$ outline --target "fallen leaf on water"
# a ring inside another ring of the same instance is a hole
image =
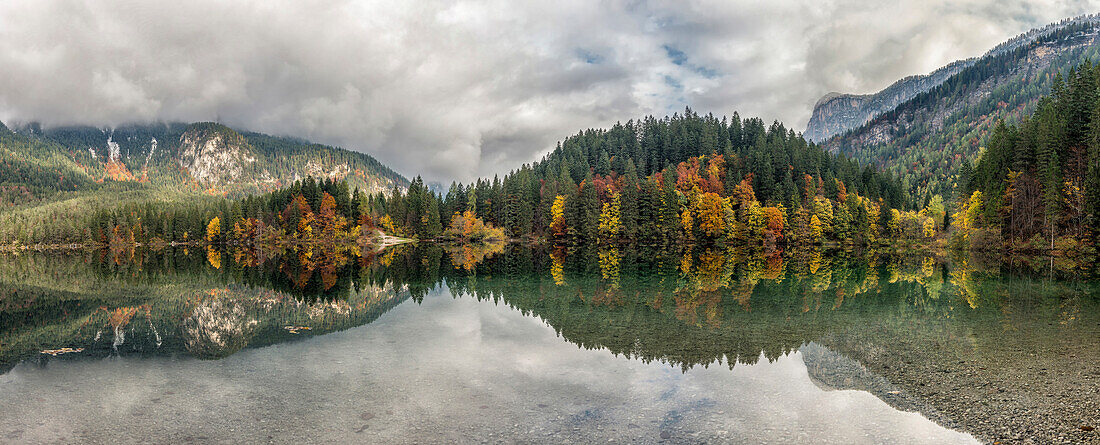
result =
[[[85,348],[71,348],[66,347],[58,349],[44,350],[40,352],[44,354],[48,354],[52,356],[56,356],[61,354],[82,352]]]

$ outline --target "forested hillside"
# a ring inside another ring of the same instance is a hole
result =
[[[11,132],[5,127],[0,130],[0,208],[36,201],[44,196],[51,196],[57,192],[72,191],[93,187],[95,182],[86,172],[83,166],[71,156],[69,150],[54,141],[31,137]]]
[[[544,237],[571,243],[647,243],[731,241],[767,245],[834,241],[872,245],[885,238],[904,237],[930,240],[943,225],[942,200],[915,203],[892,176],[840,156],[831,155],[777,122],[769,125],[756,118],[701,116],[690,110],[662,119],[649,117],[604,129],[588,129],[564,140],[540,162],[524,166],[502,178],[482,179],[470,185],[452,184],[446,196],[432,194],[417,178],[406,193],[368,196],[366,214],[391,232],[433,239],[441,234],[459,237],[471,221],[484,221],[514,237]],[[444,231],[436,221],[452,221]]]
[[[960,188],[963,192],[958,221],[958,241],[972,248],[999,248],[1003,246],[1026,250],[1060,250],[1072,253],[1094,245],[1100,225],[1100,98],[1096,89],[1100,86],[1100,66],[1088,62],[1069,71],[1064,79],[1060,74],[1053,80],[1051,97],[1040,100],[1033,116],[1023,119],[1016,125],[997,124],[988,139],[987,147],[974,167],[964,162],[961,174]]]
[[[297,181],[313,177],[344,183],[347,189],[372,192],[405,188],[409,181],[367,155],[290,138],[239,132],[216,123],[130,125],[112,129],[85,127],[42,128],[34,124],[0,128],[0,244],[35,244],[84,243],[107,239],[94,231],[93,216],[128,209],[203,209],[195,212],[178,211],[203,219],[212,206],[229,207],[236,198],[288,188]],[[157,235],[149,231],[145,242]],[[146,220],[144,230],[152,223]]]
[[[831,152],[846,154],[858,160],[892,171],[914,195],[921,198],[937,194],[948,196],[956,192],[957,175],[965,161],[973,161],[986,144],[992,130],[998,121],[1017,122],[1035,110],[1040,97],[1048,93],[1058,73],[1089,59],[1095,59],[1100,52],[1099,21],[1096,17],[1087,17],[1042,33],[1018,47],[992,52],[928,92],[920,94],[859,128],[830,139],[824,146]]]
[[[361,241],[366,242],[375,232],[370,219],[361,220],[360,211],[369,199],[358,189],[350,189],[347,181],[308,178],[268,193],[231,200],[218,196],[159,193],[151,196],[148,190],[109,188],[110,193],[100,193],[38,206],[19,212],[0,212],[0,245],[74,245],[125,248],[141,245],[165,246],[171,243],[190,245],[226,244],[273,247],[288,245],[353,245]],[[27,224],[28,214],[49,223]],[[368,221],[367,231],[361,231],[360,221]],[[90,203],[90,197],[97,197],[106,202]]]
[[[58,192],[82,190],[94,191],[100,188],[97,184],[131,182],[144,184],[155,190],[162,189],[235,197],[277,189],[309,176],[347,180],[352,187],[371,192],[406,186],[408,181],[368,155],[291,138],[236,131],[222,125],[210,123],[172,124],[127,125],[112,129],[100,129],[87,126],[44,128],[34,123],[15,127],[15,133],[4,131],[0,136],[0,204],[10,206],[49,199]]]

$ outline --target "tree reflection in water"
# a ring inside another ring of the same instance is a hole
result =
[[[806,348],[805,357],[823,357],[821,346],[865,367],[864,374],[881,375],[903,390],[935,399],[939,410],[993,409],[980,403],[987,395],[971,392],[995,382],[1011,398],[1028,398],[1039,408],[1070,419],[1096,382],[1088,380],[1100,342],[1100,303],[1095,282],[1081,276],[1077,265],[1068,262],[1018,261],[1006,264],[979,258],[902,257],[840,251],[762,252],[722,246],[663,248],[608,246],[445,246],[423,243],[372,251],[332,247],[269,252],[253,250],[124,249],[68,255],[30,254],[0,260],[0,372],[28,359],[41,362],[116,355],[188,355],[205,359],[221,359],[245,348],[264,346],[368,324],[403,302],[441,293],[504,305],[543,321],[568,343],[646,362],[659,362],[684,370],[697,366],[750,364]],[[806,363],[811,373],[829,373],[828,366]],[[847,382],[844,376],[821,376],[832,385]],[[889,403],[903,403],[892,393],[876,394]],[[1051,380],[1035,373],[1038,368],[1061,377]],[[1052,382],[1085,391],[1060,391]],[[945,400],[935,394],[962,394]]]
[[[870,253],[812,250],[770,253],[718,246],[668,249],[609,246],[535,248],[501,244],[443,246],[423,243],[362,253],[357,247],[318,247],[269,252],[238,248],[192,252],[180,249],[110,251],[67,256],[27,255],[2,263],[0,273],[5,285],[0,298],[4,345],[2,357],[6,367],[46,349],[85,347],[89,353],[164,353],[181,350],[202,358],[221,358],[243,348],[344,329],[368,322],[408,297],[418,302],[429,292],[445,285],[452,293],[501,303],[540,318],[573,343],[647,361],[659,360],[684,369],[697,365],[753,363],[762,355],[772,359],[834,332],[910,317],[942,320],[952,329],[995,315],[997,330],[1017,329],[1037,315],[1068,331],[1095,317],[1095,294],[1087,282],[1047,277],[1038,290],[1034,276],[1011,265],[985,266],[980,260],[882,256]],[[110,334],[110,348],[106,347],[104,329]]]

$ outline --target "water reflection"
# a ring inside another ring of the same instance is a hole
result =
[[[485,304],[470,298],[453,298],[445,288],[428,293],[421,306],[401,305],[366,329],[355,329],[270,348],[244,351],[219,361],[162,358],[56,362],[44,370],[22,365],[0,378],[1,398],[22,401],[20,410],[0,410],[0,433],[21,441],[168,442],[263,442],[276,438],[278,442],[369,443],[571,442],[656,441],[689,442],[973,443],[971,436],[941,427],[917,413],[897,411],[867,392],[826,390],[807,373],[806,356],[798,351],[733,370],[700,367],[684,372],[664,365],[617,358],[603,352],[572,347],[541,322],[503,305]],[[62,380],[75,383],[45,398],[38,392]]]
[[[0,265],[0,365],[5,372],[23,360],[53,370],[105,366],[79,360],[88,357],[170,357],[181,354],[207,360],[241,356],[247,348],[281,344],[303,352],[300,340],[389,319],[396,308],[411,312],[399,322],[418,339],[473,335],[480,341],[465,351],[472,357],[527,361],[526,367],[498,377],[514,379],[521,372],[584,372],[555,382],[595,390],[623,365],[695,382],[699,375],[729,376],[794,366],[819,388],[859,390],[901,411],[919,411],[926,418],[996,441],[1041,428],[1070,439],[1090,440],[1079,426],[1099,423],[1094,397],[1100,390],[1100,306],[1093,282],[1065,279],[1066,271],[956,259],[812,251],[774,255],[717,247],[669,250],[503,246],[451,247],[423,244],[373,251],[311,249],[265,252],[234,249],[95,252],[82,255],[5,257]],[[549,363],[514,326],[530,322],[602,359],[596,363]],[[459,298],[454,307],[478,312],[478,330],[461,326],[472,322],[443,317],[433,323],[455,324],[445,333],[415,323],[415,310],[433,318],[437,304],[430,296]],[[437,365],[456,359],[441,351],[403,349],[410,360],[391,364],[407,372],[425,359]],[[723,429],[696,427],[696,431],[728,431],[731,436],[711,436],[709,440],[749,436]],[[265,360],[294,361],[302,356],[268,357],[282,352],[265,349]],[[1021,412],[1041,412],[1046,419],[1039,427]],[[407,346],[400,335],[379,334],[391,345]],[[258,351],[232,363],[255,367]],[[682,403],[724,403],[720,390],[707,401],[686,400]],[[371,352],[363,357],[377,358],[375,349],[351,344],[339,346]],[[30,378],[38,369],[24,364],[18,378]],[[606,414],[609,425],[631,421]],[[339,348],[309,343],[331,354]],[[621,390],[635,395],[644,385]],[[500,321],[487,330],[486,317]],[[425,369],[425,379],[441,377]],[[761,394],[753,402],[768,406]],[[425,380],[426,390],[439,386]]]

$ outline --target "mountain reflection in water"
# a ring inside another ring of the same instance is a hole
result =
[[[1072,425],[1096,424],[1098,413],[1087,409],[1099,387],[1100,305],[1091,282],[963,261],[820,252],[767,256],[750,251],[713,247],[682,250],[490,246],[484,248],[419,244],[373,252],[315,249],[268,254],[231,249],[98,252],[76,255],[29,254],[0,260],[0,370],[6,371],[0,398],[16,401],[12,378],[45,384],[58,372],[75,379],[109,369],[134,378],[155,368],[183,382],[209,371],[247,368],[264,384],[290,384],[278,371],[268,377],[258,366],[288,369],[310,386],[327,387],[309,361],[366,377],[359,381],[431,414],[457,419],[482,409],[549,410],[581,426],[562,432],[567,422],[543,419],[541,429],[512,428],[515,438],[558,441],[584,431],[592,437],[633,437],[632,430],[655,440],[675,432],[681,441],[706,441],[777,437],[797,442],[806,429],[763,421],[765,415],[797,423],[799,418],[834,424],[834,428],[815,432],[838,441],[881,442],[909,436],[916,442],[971,441],[926,420],[992,440],[1004,434],[985,424],[1024,428],[1019,411],[982,408],[989,399],[1027,400],[1029,408]],[[719,390],[703,381],[747,381],[761,372],[777,399],[767,403],[767,392],[737,394],[739,403],[723,399],[747,388]],[[893,432],[844,424],[837,419],[847,408],[892,426]],[[896,417],[836,390],[857,390],[897,410],[920,412],[915,419]],[[378,411],[347,422],[365,424],[375,439],[419,437],[405,430],[369,426]],[[489,395],[485,401],[455,399],[462,410],[438,407],[428,390],[460,399],[471,395],[447,385]],[[783,387],[801,380],[834,396],[803,400]],[[663,392],[686,385],[696,391],[657,415]],[[579,348],[576,357],[540,334],[542,328]],[[470,440],[485,431],[476,428],[427,440]],[[569,397],[602,397],[619,404],[587,406]],[[615,390],[618,371],[646,377]],[[565,391],[531,408],[525,396]],[[402,383],[376,376],[386,370],[411,378]],[[333,354],[343,355],[358,366],[333,366]],[[331,440],[355,439],[357,425]],[[94,429],[67,437],[96,440]],[[474,344],[439,336],[473,336]],[[794,409],[807,402],[821,405],[814,411]],[[1057,375],[1059,384],[1043,384],[1045,375]],[[5,411],[0,420],[26,421]],[[510,410],[497,417],[527,418]],[[117,357],[114,362],[88,361],[95,357]],[[752,421],[745,412],[751,408],[762,417]],[[62,440],[39,430],[41,440]],[[194,363],[187,356],[221,361]],[[444,344],[467,352],[439,351]],[[370,328],[330,334],[369,324]]]

